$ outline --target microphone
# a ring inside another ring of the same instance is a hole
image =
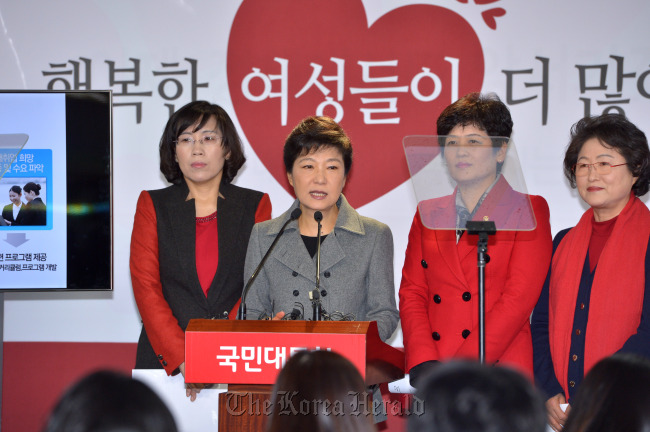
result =
[[[312,302],[313,310],[313,321],[321,321],[321,312],[320,289],[320,271],[321,249],[321,223],[323,216],[319,210],[314,213],[314,218],[318,224],[317,239],[317,261],[316,284],[315,288],[310,294],[310,298]]]
[[[295,303],[292,311],[284,317],[281,319],[286,320],[298,320],[302,318],[303,317],[304,309],[303,305],[299,303]]]
[[[246,320],[246,309],[245,300],[248,292],[253,283],[276,245],[280,237],[281,237],[289,223],[299,218],[302,212],[300,208],[295,208],[292,212],[289,219],[283,225],[257,267],[249,279],[242,291],[241,302],[237,319],[242,320]]]

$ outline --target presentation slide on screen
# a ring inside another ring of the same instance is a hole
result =
[[[66,212],[66,103],[64,94],[26,93],[0,94],[0,195],[0,207],[2,211],[0,222],[0,289],[48,288],[66,288],[67,259],[66,242],[67,235]]]

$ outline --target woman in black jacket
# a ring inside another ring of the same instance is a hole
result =
[[[33,182],[29,182],[22,188],[27,202],[25,209],[26,210],[22,225],[46,225],[46,207],[39,195],[40,195],[41,185]]]
[[[2,216],[7,225],[17,226],[20,225],[24,225],[23,220],[25,213],[25,205],[22,201],[22,190],[20,186],[14,184],[9,191],[9,198],[12,203],[5,206],[2,212]]]

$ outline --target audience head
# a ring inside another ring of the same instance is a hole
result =
[[[650,431],[650,359],[630,354],[617,354],[599,362],[590,370],[581,384],[575,397],[572,401],[567,421],[564,427],[563,432],[611,432],[615,431],[636,432],[645,432]]]
[[[272,398],[272,413],[267,424],[267,432],[284,432],[298,430],[314,432],[375,432],[372,418],[371,403],[364,381],[354,365],[348,360],[336,353],[328,351],[302,351],[292,356],[280,373],[273,389]]]
[[[226,158],[223,169],[222,182],[227,184],[231,182],[245,162],[241,141],[232,120],[223,108],[218,105],[203,101],[194,101],[180,108],[169,118],[162,135],[159,148],[160,154],[160,170],[167,180],[171,183],[177,184],[182,182],[184,177],[176,157],[176,143],[181,133],[192,127],[195,132],[207,124],[211,119],[215,119],[220,134],[222,147]]]
[[[172,414],[159,397],[144,383],[114,372],[102,371],[90,374],[72,386],[62,397],[54,409],[43,432],[176,432],[177,430]]]
[[[422,379],[415,396],[424,402],[424,414],[409,416],[408,432],[544,432],[546,427],[546,417],[544,400],[530,382],[521,374],[508,368],[487,366],[472,362],[461,361],[441,364]]]

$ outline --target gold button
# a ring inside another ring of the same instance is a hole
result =
[[[574,381],[570,381],[569,384],[569,386],[573,388],[574,386],[575,388],[575,383]]]
[[[576,335],[580,335],[581,334],[581,330],[580,329],[576,329],[575,332]]]
[[[485,215],[487,216],[483,216],[483,221],[489,221],[489,216]]]
[[[578,357],[575,353],[572,357],[572,359],[574,362],[577,361]]]

